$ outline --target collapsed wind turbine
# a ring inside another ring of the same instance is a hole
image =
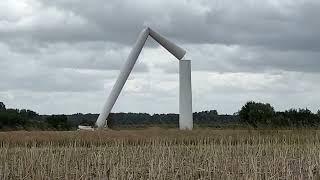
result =
[[[151,29],[148,27],[143,29],[139,35],[137,40],[134,45],[126,61],[121,70],[117,80],[114,85],[108,98],[96,122],[97,128],[102,128],[106,126],[107,118],[111,111],[127,79],[133,68],[144,45],[149,35],[156,41],[173,55],[179,60],[179,85],[180,83],[179,92],[179,125],[180,129],[193,129],[192,106],[191,78],[191,60],[182,60],[186,53],[186,51]]]

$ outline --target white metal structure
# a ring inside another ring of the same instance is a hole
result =
[[[190,131],[193,127],[193,123],[192,104],[192,97],[191,76],[191,61],[189,60],[180,60],[179,63],[179,114],[180,112],[179,119],[179,125],[180,129],[190,129]]]
[[[95,131],[93,130],[95,129],[90,126],[85,126],[79,125],[78,128],[78,130],[82,130],[91,131]]]
[[[192,104],[191,81],[191,64],[190,60],[181,60],[187,52],[181,48],[173,43],[150,28],[148,27],[142,30],[129,55],[126,61],[121,70],[117,80],[113,87],[109,96],[96,122],[97,127],[102,128],[106,126],[107,118],[113,107],[127,79],[133,68],[144,45],[149,35],[156,41],[166,49],[179,60],[180,87],[179,106],[179,113],[180,111],[179,121],[180,129],[193,129],[192,110]]]

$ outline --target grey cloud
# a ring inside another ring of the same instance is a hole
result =
[[[83,43],[79,44],[54,44],[54,46],[49,46],[48,48],[44,49],[40,53],[36,55],[36,59],[40,61],[47,66],[59,67],[66,68],[83,69],[108,70],[119,70],[126,59],[130,51],[128,47],[103,43],[99,44],[91,43]],[[147,72],[149,67],[144,63],[138,62],[133,72]]]
[[[28,70],[22,73],[18,72],[13,69],[12,73],[7,72],[3,73],[2,78],[6,80],[0,82],[0,90],[22,90],[36,92],[76,92],[98,90],[102,90],[104,81],[103,76],[95,75],[91,75],[86,73],[76,72],[77,71],[51,69],[43,68],[38,68],[40,69],[31,70],[31,72],[27,72]]]
[[[320,53],[316,51],[302,51],[290,50],[286,51],[278,50],[272,50],[260,47],[244,46],[237,46],[215,45],[207,44],[205,45],[187,45],[187,50],[193,53],[188,54],[192,60],[193,69],[199,71],[233,72],[254,72],[258,73],[265,72],[290,71],[303,72],[309,72],[320,73],[320,60],[319,62]]]
[[[235,3],[231,1],[150,1],[104,1],[100,0],[88,1],[79,1],[41,0],[41,5],[35,11],[36,13],[31,16],[30,25],[18,26],[12,31],[7,32],[3,30],[2,36],[12,37],[21,35],[25,37],[32,37],[41,41],[65,41],[69,42],[90,41],[112,41],[131,45],[134,41],[138,33],[144,24],[154,27],[168,36],[175,39],[179,42],[202,44],[203,43],[213,43],[235,45],[240,45],[261,46],[266,48],[290,50],[319,50],[320,46],[320,36],[317,31],[320,27],[317,18],[320,14],[318,10],[320,7],[320,3],[312,0],[306,1],[290,1],[274,3],[270,1],[258,2],[246,0],[239,3]]]
[[[14,90],[37,91],[55,92],[62,91],[86,91],[103,89],[103,83],[110,78],[114,79],[116,72],[98,71],[94,69],[84,69],[84,70],[72,68],[59,67],[55,67],[49,64],[55,59],[51,60],[45,56],[43,58],[37,59],[38,54],[25,54],[12,51],[8,47],[0,43],[0,72],[1,76],[0,87],[0,91]]]
[[[233,113],[240,109],[245,102],[250,100],[268,102],[274,105],[277,110],[284,110],[290,108],[303,108],[307,107],[316,112],[319,107],[318,101],[320,97],[317,92],[319,90],[320,86],[316,83],[319,78],[319,74],[290,72],[284,72],[277,74],[263,73],[265,74],[249,73],[228,73],[224,74],[204,72],[193,72],[193,98],[195,105],[195,109],[199,110],[208,108],[217,109],[221,112]]]

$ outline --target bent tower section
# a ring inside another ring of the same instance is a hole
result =
[[[123,65],[117,80],[114,85],[108,98],[104,105],[104,106],[96,122],[96,125],[100,128],[102,128],[106,126],[106,120],[110,113],[128,77],[131,72],[146,41],[148,37],[149,33],[149,31],[147,27],[146,29],[142,30],[129,55],[124,65]]]

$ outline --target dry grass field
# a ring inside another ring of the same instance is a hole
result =
[[[320,131],[314,130],[229,130],[198,129],[191,131],[168,130],[157,128],[152,128],[144,130],[98,131],[90,132],[86,131],[64,132],[0,132],[0,179],[184,179],[308,179],[318,179],[320,171]]]

